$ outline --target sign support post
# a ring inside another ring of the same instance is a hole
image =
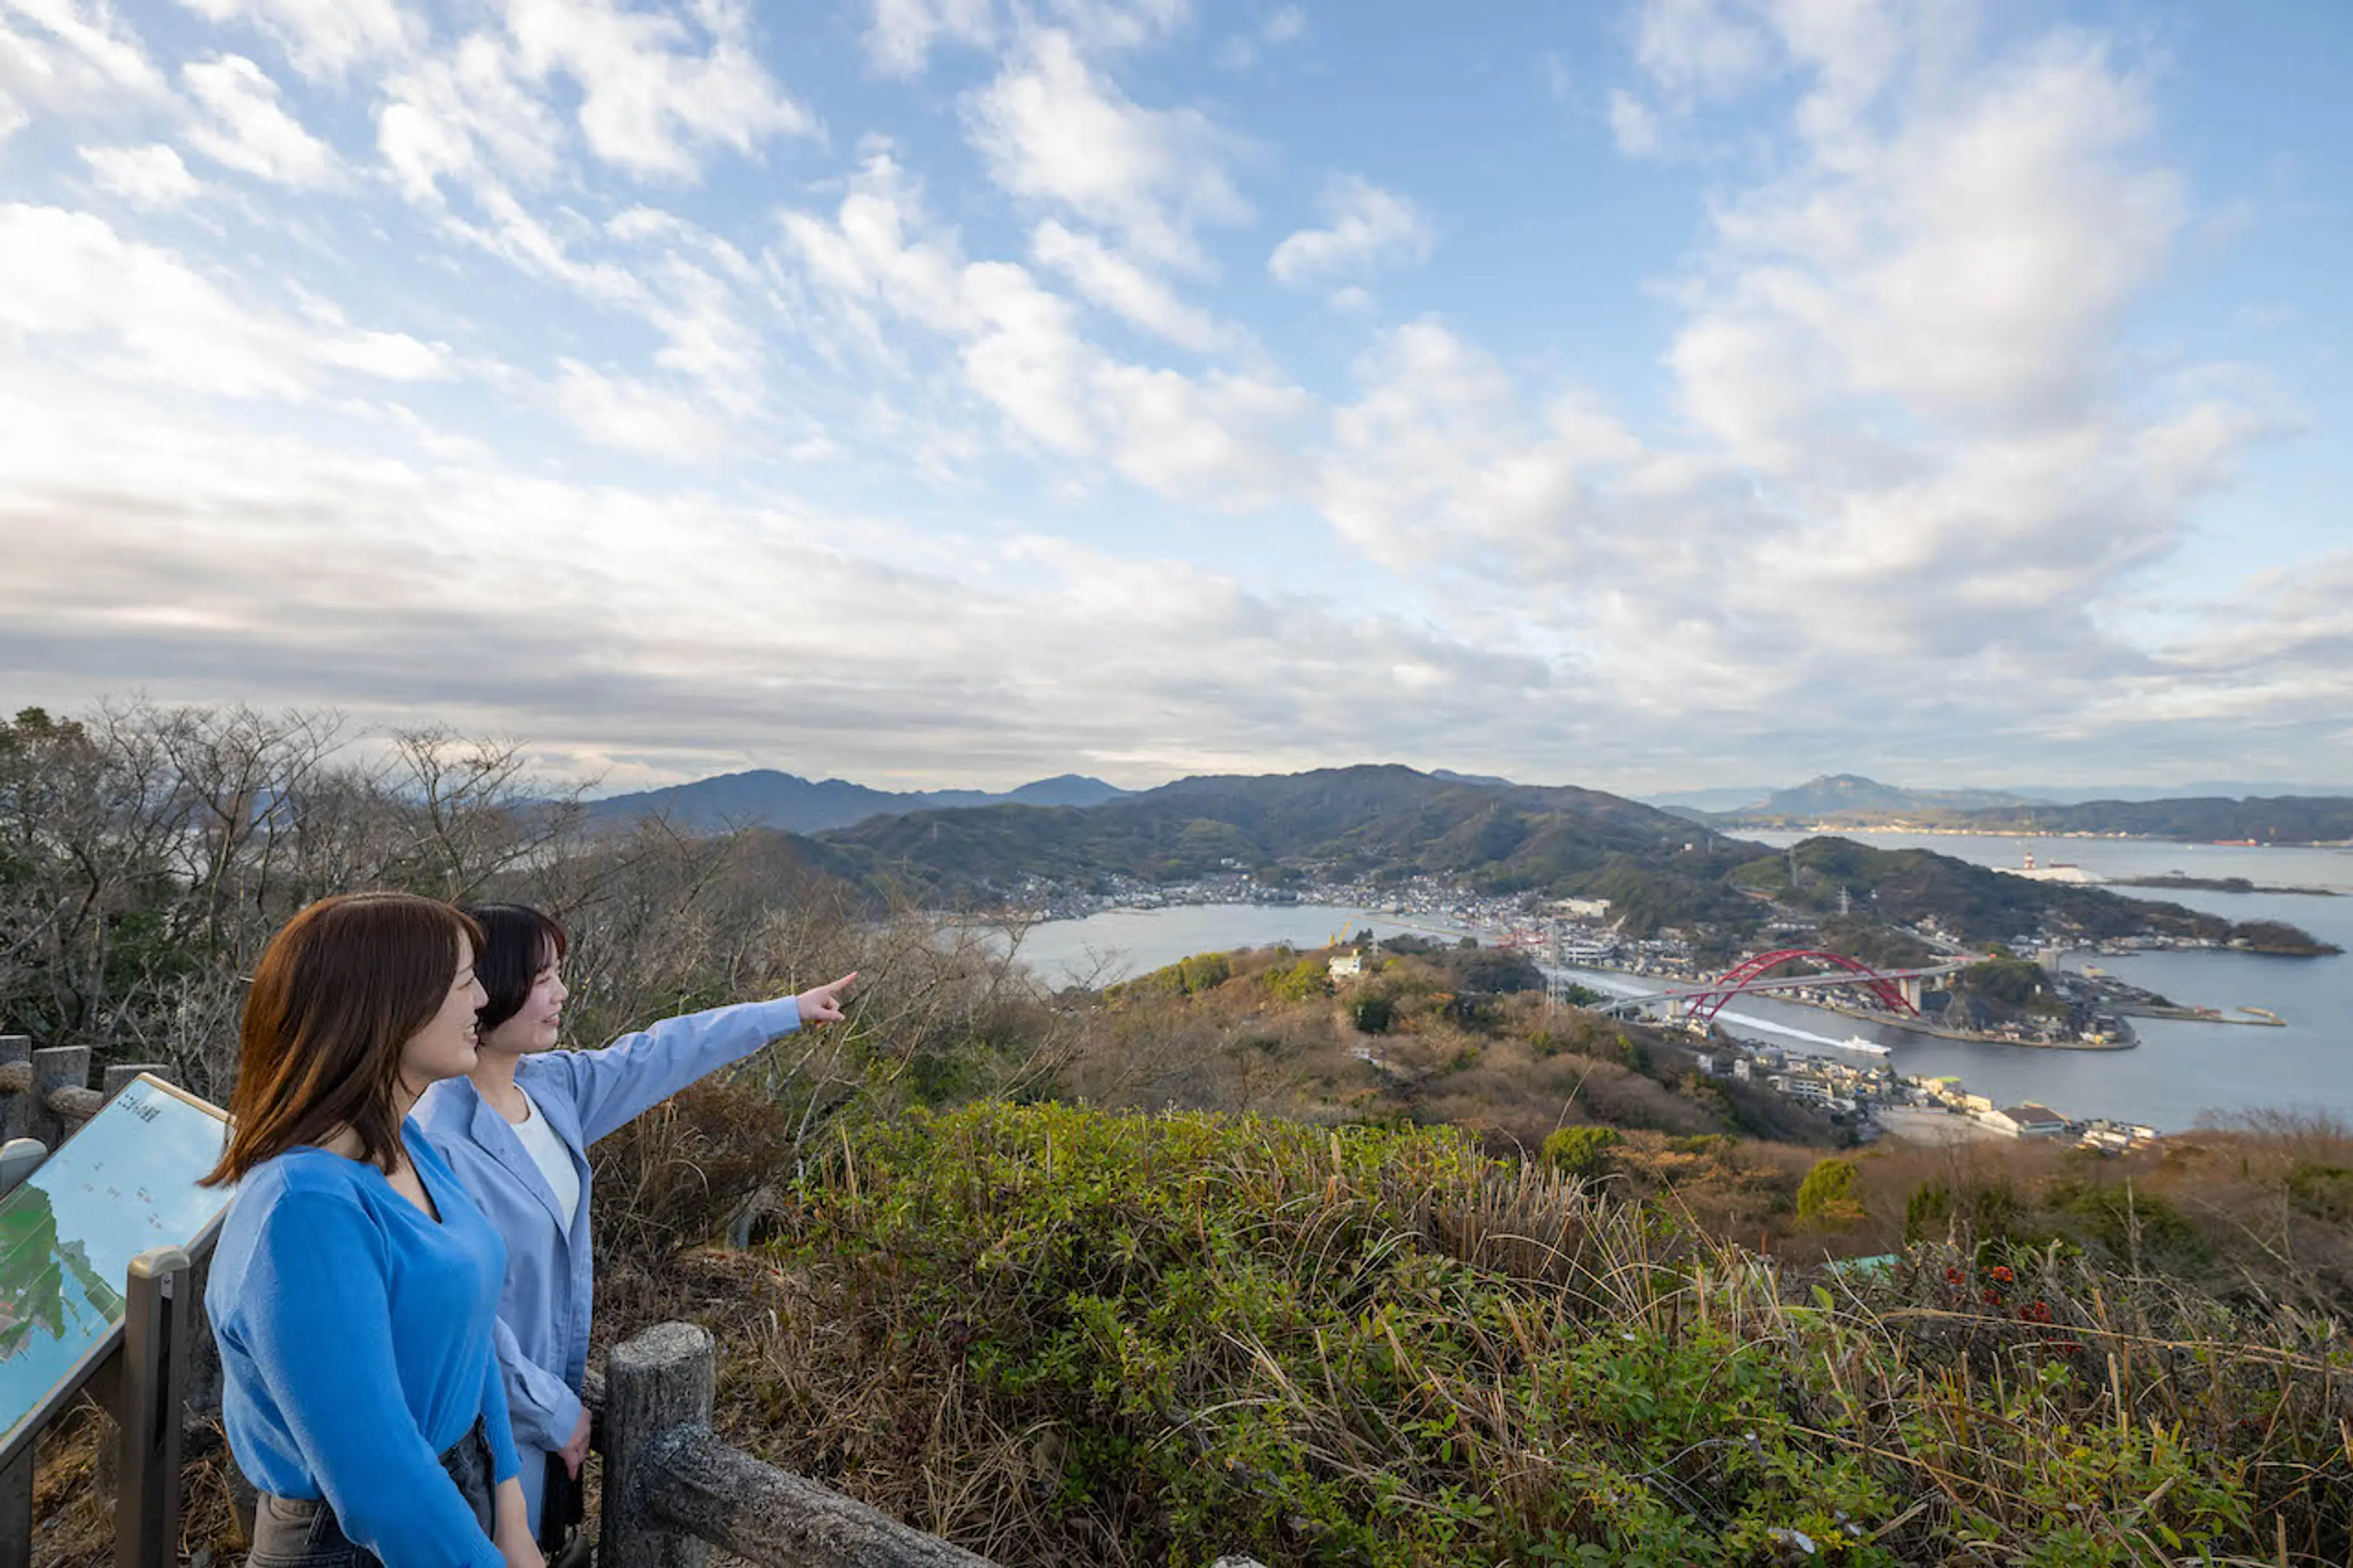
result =
[[[195,1272],[188,1252],[174,1246],[142,1252],[129,1263],[118,1410],[121,1447],[116,1517],[116,1568],[171,1568],[178,1555],[183,1403],[187,1367],[188,1299]]]

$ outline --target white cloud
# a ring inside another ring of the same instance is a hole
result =
[[[1999,425],[2077,416],[2105,372],[2105,353],[2125,304],[2154,278],[2184,216],[2184,197],[2174,175],[2128,161],[2148,127],[2143,90],[2082,40],[2060,38],[1979,77],[1970,89],[1914,114],[1884,142],[1841,142],[1836,163],[1812,163],[1726,206],[1718,223],[1732,271],[1711,293],[1673,351],[1695,415],[1749,460],[1778,467],[1815,438],[1849,396],[1890,396],[1931,416]]]
[[[931,233],[917,194],[886,154],[871,158],[832,220],[794,212],[783,220],[787,243],[808,279],[850,310],[861,339],[881,342],[878,311],[911,321],[949,340],[961,382],[996,413],[1020,444],[1063,458],[1107,463],[1113,471],[1159,493],[1223,509],[1247,510],[1266,504],[1287,483],[1294,460],[1282,454],[1314,402],[1302,390],[1275,380],[1217,374],[1201,380],[1119,361],[1082,336],[1074,307],[1016,263],[965,259],[953,236]],[[1103,259],[1068,232],[1046,232],[1041,249],[1082,270]],[[1134,289],[1144,279],[1112,268],[1095,281]],[[1147,292],[1127,303],[1155,312],[1171,303]]]
[[[1233,342],[1237,335],[1208,312],[1181,300],[1165,282],[1104,247],[1093,236],[1074,232],[1050,219],[1039,225],[1032,234],[1031,253],[1039,263],[1063,274],[1089,301],[1178,345],[1198,353],[1212,353]]]
[[[1127,248],[1159,264],[1192,267],[1204,261],[1194,234],[1198,224],[1240,222],[1250,212],[1224,170],[1232,142],[1198,110],[1154,110],[1136,105],[1083,58],[1069,33],[1049,28],[1033,35],[1022,54],[965,105],[967,132],[997,184],[1018,196],[1059,205],[1121,236]]]
[[[207,118],[192,125],[187,134],[188,145],[223,165],[280,184],[314,189],[334,182],[340,172],[334,152],[303,128],[280,104],[278,85],[248,58],[230,55],[184,65],[181,75],[184,85],[206,112]]]
[[[1284,5],[1269,14],[1254,31],[1230,35],[1218,55],[1219,63],[1227,68],[1240,69],[1255,64],[1265,47],[1284,46],[1297,41],[1305,36],[1309,27],[1304,11],[1296,5]]]
[[[1269,258],[1269,272],[1282,284],[1297,287],[1384,265],[1416,264],[1427,259],[1434,242],[1429,226],[1408,198],[1383,189],[1356,174],[1343,174],[1330,180],[1320,202],[1328,226],[1294,232],[1279,245]]]
[[[676,464],[705,460],[722,450],[726,437],[726,425],[678,391],[625,374],[601,372],[577,361],[564,360],[549,393],[556,408],[584,435],[597,443]]]
[[[1609,99],[1608,117],[1613,138],[1620,151],[1630,157],[1652,157],[1663,151],[1666,138],[1657,112],[1622,89],[1613,89]]]
[[[431,206],[443,199],[438,182],[447,178],[472,181],[493,170],[498,180],[534,184],[550,181],[558,167],[562,130],[553,112],[518,79],[508,45],[494,34],[480,33],[465,37],[444,57],[417,59],[385,79],[376,112],[378,149],[409,198]]]
[[[1294,384],[1218,371],[1198,381],[1177,373],[1104,361],[1093,368],[1092,385],[1107,405],[1114,442],[1113,465],[1124,478],[1158,494],[1238,513],[1261,510],[1293,498],[1301,486],[1303,464],[1298,447],[1318,408],[1314,398]]]
[[[0,0],[0,139],[28,123],[35,109],[79,116],[120,110],[127,102],[153,101],[168,96],[169,89],[134,32],[104,0]]]
[[[649,751],[694,773],[750,748],[862,776],[907,769],[951,782],[1020,779],[1105,757],[1160,772],[1236,759],[1386,752],[1406,699],[1444,701],[1457,734],[1520,701],[1542,668],[1438,636],[1409,619],[1276,595],[1223,571],[1055,540],[922,535],[883,518],[535,479],[460,454],[458,468],[366,458],[164,405],[0,363],[0,424],[30,438],[0,446],[0,633],[11,662],[60,708],[137,683],[162,699],[336,704],[366,723],[432,720],[525,735],[556,771],[589,771],[600,757]],[[301,573],[254,573],[264,560],[302,560]],[[970,574],[976,562],[1015,567],[993,582]]]
[[[163,143],[135,147],[78,149],[99,187],[144,208],[164,208],[180,205],[201,194],[206,187],[191,174],[174,149]]]
[[[694,8],[710,47],[699,53],[694,31],[674,15],[625,10],[613,0],[513,0],[506,14],[522,73],[536,80],[561,70],[580,89],[579,126],[596,155],[641,178],[696,179],[703,150],[719,145],[748,156],[773,135],[809,133],[816,122],[768,74],[752,48],[748,18],[737,0],[704,0]]]
[[[1487,560],[1507,572],[1547,580],[1576,563],[1586,543],[1579,532],[1594,523],[1596,482],[1647,458],[1640,442],[1585,396],[1568,394],[1532,418],[1511,375],[1489,355],[1439,322],[1426,320],[1388,332],[1356,368],[1364,396],[1333,414],[1334,443],[1324,458],[1318,504],[1339,532],[1373,558],[1402,573]]]
[[[695,379],[704,395],[733,416],[750,416],[763,401],[767,355],[762,331],[762,286],[756,268],[733,245],[672,215],[641,206],[621,214],[607,225],[609,235],[645,247],[635,269],[645,291],[639,310],[664,339],[654,358],[659,367]]]
[[[1687,422],[1684,447],[1641,439],[1584,394],[1530,395],[1503,364],[1434,321],[1393,332],[1362,365],[1363,395],[1335,413],[1317,503],[1345,540],[1389,571],[1476,574],[1487,610],[1606,683],[1631,710],[1741,720],[1777,693],[1799,693],[1832,733],[1857,713],[1902,714],[1924,732],[2047,736],[2096,710],[2107,733],[2135,721],[2097,696],[2148,668],[2150,654],[2116,632],[2101,606],[2176,548],[2194,504],[2221,486],[2273,419],[2226,376],[2128,374],[2117,351],[2125,311],[2158,275],[2186,209],[2176,178],[2150,160],[2146,83],[2081,37],[2063,33],[1988,62],[1940,54],[1936,91],[1893,96],[1931,38],[1902,33],[1892,54],[1877,12],[1830,25],[1811,9],[1770,12],[1777,33],[1729,57],[1656,49],[1663,72],[1688,90],[1734,95],[1776,58],[1804,74],[1779,174],[1715,204],[1715,245],[1675,295],[1688,312],[1668,356]]]
[[[354,66],[405,53],[424,34],[423,21],[403,11],[396,0],[180,0],[216,24],[242,20],[256,26],[277,41],[298,71],[311,78],[341,78]]]
[[[993,42],[996,34],[995,0],[873,0],[872,17],[862,38],[871,62],[884,74],[905,77],[921,74],[935,42],[948,40],[983,47]]]
[[[1636,58],[1649,75],[1672,91],[1708,98],[1724,98],[1754,82],[1772,62],[1767,37],[1740,13],[1745,7],[1719,0],[1646,0],[1637,22]],[[1787,11],[1801,16],[1809,7],[1790,5]]]
[[[55,338],[91,342],[100,349],[95,368],[132,380],[159,382],[227,397],[301,399],[332,369],[402,382],[436,378],[450,374],[448,350],[396,333],[351,330],[337,319],[311,327],[248,308],[170,251],[126,239],[98,217],[48,207],[0,205],[0,331],[27,340]]]
[[[1037,0],[1034,4],[1000,6],[996,0],[871,0],[870,21],[860,38],[870,64],[882,74],[904,78],[922,74],[934,47],[946,43],[987,49],[1008,34],[1022,35],[1041,25],[1059,28],[1072,37],[1083,54],[1136,49],[1165,39],[1190,20],[1191,0]]]

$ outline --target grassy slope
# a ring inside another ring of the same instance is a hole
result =
[[[1580,1185],[1488,1158],[1452,1131],[1316,1130],[1293,1123],[985,1105],[877,1128],[839,1150],[790,1196],[767,1271],[733,1264],[708,1300],[729,1321],[727,1416],[769,1454],[1012,1564],[1200,1564],[1238,1549],[1276,1564],[1745,1563],[1807,1560],[1800,1533],[1824,1560],[1852,1563],[2157,1563],[2211,1550],[2224,1560],[2343,1562],[2353,1472],[2337,1422],[2352,1390],[2343,1338],[2316,1321],[2231,1311],[2206,1299],[2051,1255],[1975,1258],[1927,1248],[1886,1279],[1816,1288]]]

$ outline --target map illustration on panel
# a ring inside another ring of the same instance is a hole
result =
[[[219,1110],[144,1076],[124,1088],[14,1192],[0,1199],[0,1452],[15,1447],[29,1421],[74,1382],[108,1345],[122,1319],[128,1265],[138,1254],[161,1246],[197,1247],[218,1223],[230,1196],[228,1190],[201,1188],[195,1184],[220,1158],[227,1122]]]

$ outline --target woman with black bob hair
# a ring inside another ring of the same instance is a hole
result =
[[[509,1263],[499,1306],[498,1350],[531,1529],[552,1551],[576,1515],[576,1481],[589,1440],[589,1421],[581,1401],[593,1300],[587,1146],[704,1076],[804,1026],[838,1021],[853,973],[791,997],[715,1008],[668,1019],[593,1051],[558,1050],[568,938],[561,924],[542,911],[521,905],[492,903],[466,910],[486,934],[479,969],[488,998],[480,1012],[477,1058],[470,1073],[433,1086],[418,1107],[418,1122],[505,1241]],[[543,1506],[552,1484],[565,1494],[557,1509]]]
[[[232,1136],[206,1184],[237,1184],[211,1264],[206,1302],[225,1367],[224,1421],[235,1462],[259,1492],[249,1565],[264,1568],[541,1568],[528,1518],[494,1337],[507,1261],[503,1242],[408,1116],[426,1087],[475,1068],[480,928],[447,904],[400,893],[365,893],[326,899],[301,910],[273,937],[257,966],[244,1005]]]

